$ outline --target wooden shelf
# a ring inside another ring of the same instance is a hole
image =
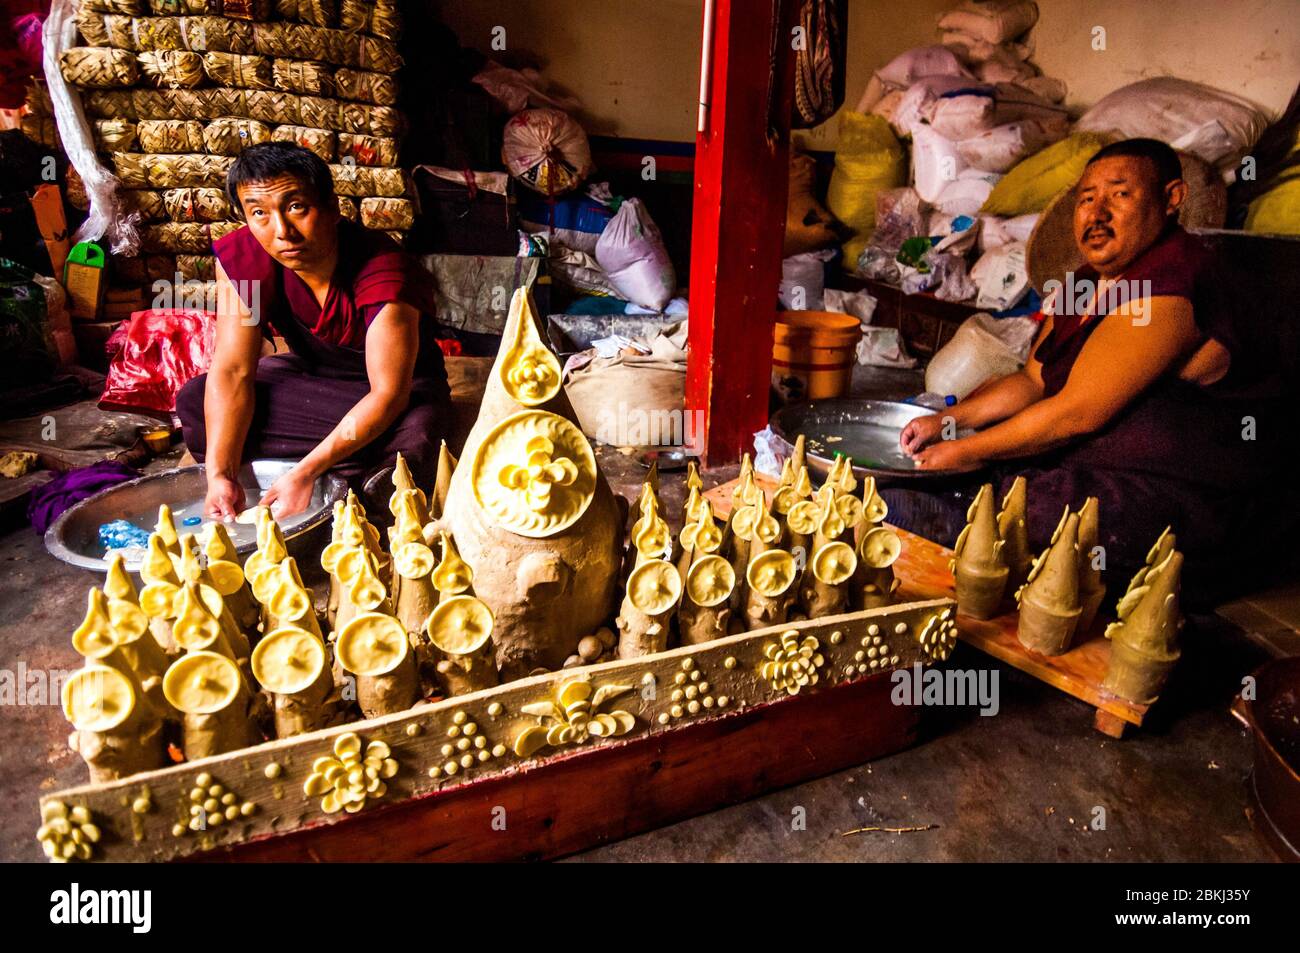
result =
[[[957,613],[958,636],[968,644],[1096,708],[1094,728],[1111,737],[1121,738],[1128,726],[1141,726],[1150,706],[1127,701],[1107,693],[1102,686],[1109,665],[1110,643],[1102,636],[1106,620],[1099,617],[1082,642],[1061,656],[1043,656],[1026,649],[1017,638],[1018,613],[1013,612],[985,621]],[[954,579],[949,567],[952,551],[936,543],[895,527],[903,543],[902,552],[894,568],[900,583],[900,601],[955,597]],[[734,480],[705,492],[717,516],[729,514],[732,494],[738,481]],[[769,477],[759,477],[757,482],[770,497],[776,483]]]

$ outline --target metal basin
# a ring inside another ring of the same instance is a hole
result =
[[[106,573],[108,566],[98,535],[100,525],[121,519],[152,532],[160,505],[170,505],[179,533],[199,533],[210,519],[189,527],[182,524],[187,517],[201,516],[207,486],[203,465],[171,470],[111,487],[71,507],[60,516],[44,535],[49,553],[71,565]],[[291,552],[296,555],[294,543],[331,518],[333,501],[345,498],[348,484],[338,476],[327,474],[317,480],[308,509],[279,522]],[[249,505],[254,505],[273,481],[293,467],[297,461],[259,460],[245,466],[239,475]],[[256,529],[253,524],[225,523],[241,557],[256,549]],[[138,572],[140,559],[127,556],[126,569]]]
[[[913,459],[904,454],[898,442],[902,430],[912,419],[934,413],[926,408],[901,402],[852,399],[834,399],[787,405],[772,416],[770,426],[775,435],[785,442],[788,455],[798,434],[806,434],[806,449],[809,468],[825,477],[837,454],[849,456],[857,477],[875,476],[879,479],[918,479],[943,477],[977,468],[940,470],[918,469]],[[962,429],[957,436],[964,436],[972,431]]]

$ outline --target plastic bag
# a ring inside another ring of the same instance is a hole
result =
[[[896,251],[910,238],[926,234],[924,204],[916,190],[909,188],[883,190],[877,193],[875,227],[869,244],[883,249]]]
[[[1002,176],[998,173],[986,172],[976,169],[964,169],[957,176],[955,180],[946,184],[936,197],[934,206],[949,216],[975,216],[986,201]]]
[[[971,271],[971,276],[979,286],[979,292],[976,302],[976,307],[997,311],[1003,311],[1016,305],[1029,289],[1029,278],[1025,259],[1026,247],[1024,243],[1016,242],[999,246],[982,256]]]
[[[938,24],[940,30],[959,32],[991,44],[996,44],[1015,39],[1029,30],[1037,22],[1039,13],[1037,5],[1033,0],[984,0],[978,3],[967,0],[957,7],[944,13]]]
[[[66,365],[76,364],[78,356],[77,347],[72,327],[72,320],[67,308],[67,295],[63,287],[52,278],[34,273],[33,280],[42,287],[45,293],[46,315],[49,331],[60,363]]]
[[[549,201],[531,193],[524,193],[518,198],[519,225],[527,232],[544,234],[549,238],[551,246],[571,248],[593,255],[597,242],[613,214],[607,204],[587,195],[576,195],[553,201]]]
[[[857,362],[862,365],[907,368],[916,367],[917,360],[908,354],[898,328],[869,326],[863,329],[863,335],[856,348]]]
[[[849,314],[858,318],[864,330],[871,322],[878,302],[876,298],[867,292],[851,292],[838,289],[825,289],[822,306],[828,311]]]
[[[639,199],[626,199],[605,228],[596,246],[595,257],[622,298],[642,306],[661,310],[676,293],[676,275],[658,230]]]
[[[1065,139],[1045,148],[1017,164],[996,186],[981,210],[985,214],[1011,217],[1043,211],[1057,194],[1073,186],[1079,179],[1088,161],[1106,142],[1098,133],[1076,132]]]
[[[899,267],[895,259],[897,249],[888,249],[874,245],[867,245],[861,252],[856,263],[857,272],[863,277],[897,285],[899,279]]]
[[[788,310],[823,310],[823,296],[825,280],[825,263],[835,255],[831,249],[814,252],[808,252],[784,258],[782,265],[782,274],[778,294],[781,305]]]
[[[502,159],[509,173],[530,188],[549,196],[560,194],[576,187],[594,168],[587,136],[577,121],[559,109],[527,109],[508,120],[503,134]]]
[[[3,382],[0,386],[6,389],[45,382],[52,374],[58,359],[58,353],[47,317],[47,304],[44,288],[29,269],[8,259],[0,258],[0,364],[4,369]]]
[[[956,144],[929,127],[922,125],[913,129],[913,177],[915,190],[925,202],[934,203],[948,184],[954,182],[966,166],[957,151]]]
[[[1033,319],[1024,317],[997,319],[986,313],[978,313],[964,321],[952,338],[934,355],[926,369],[925,382],[927,391],[941,395],[951,395],[962,400],[986,381],[1013,373],[1023,366],[1039,326]]]
[[[106,344],[110,359],[105,387],[98,406],[102,409],[123,409],[168,414],[174,411],[176,395],[184,384],[208,369],[212,356],[216,322],[216,315],[208,311],[178,309],[152,309],[135,313],[115,330]]]
[[[958,155],[971,167],[988,172],[1005,173],[1026,157],[1063,138],[1068,132],[1068,122],[1063,116],[1045,119],[1024,119],[992,128],[976,136],[957,142]]]
[[[843,244],[845,261],[856,261],[875,225],[876,197],[880,191],[903,186],[905,173],[903,149],[886,120],[878,116],[845,112],[841,115],[840,134],[834,169],[828,188],[826,205],[832,214],[855,232],[855,237]]]
[[[77,45],[76,12],[79,5],[75,0],[53,0],[43,27],[43,67],[47,88],[63,149],[81,179],[90,202],[89,214],[73,236],[72,245],[85,241],[98,241],[106,237],[112,254],[134,256],[139,252],[140,240],[136,225],[139,220],[139,213],[128,213],[117,192],[118,179],[99,162],[92,133],[83,111],[79,93],[64,80],[60,64],[61,53]]]
[[[958,302],[969,300],[976,296],[978,288],[968,275],[965,259],[961,254],[940,251],[936,248],[928,256],[931,271],[937,281],[933,292],[937,298],[947,301]]]
[[[539,72],[533,69],[515,70],[489,59],[481,70],[472,77],[471,81],[481,87],[509,113],[518,113],[529,106],[554,108],[574,112],[581,107],[580,101],[572,97],[554,97],[543,91],[545,81]]]

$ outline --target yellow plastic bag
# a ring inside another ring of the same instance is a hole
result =
[[[1018,164],[998,182],[981,209],[981,214],[1010,217],[1044,211],[1057,194],[1075,185],[1091,157],[1106,144],[1107,138],[1094,133],[1076,133],[1027,158]]]
[[[1257,197],[1249,204],[1244,225],[1244,231],[1280,235],[1300,235],[1300,170],[1291,167],[1274,179],[1267,191]],[[1300,134],[1288,154],[1288,160],[1292,160],[1300,151]]]
[[[827,192],[827,206],[833,215],[855,232],[855,236],[843,245],[845,266],[853,268],[875,225],[877,192],[905,185],[905,166],[903,149],[886,119],[876,115],[865,115],[846,109],[841,112],[839,136],[834,168]]]

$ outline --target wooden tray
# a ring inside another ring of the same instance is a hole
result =
[[[419,859],[494,860],[554,857],[868,760],[906,747],[913,740],[917,709],[892,703],[890,672],[931,661],[918,636],[927,628],[955,645],[954,601],[940,598],[757,630],[649,656],[539,675],[463,696],[418,705],[407,711],[280,740],[107,783],[83,786],[45,795],[41,807],[68,813],[80,806],[101,833],[91,860],[221,859],[415,860]],[[349,744],[388,760],[382,789],[366,796],[355,814],[329,813],[310,777],[331,770],[331,761]],[[610,736],[550,740],[534,752],[518,746],[526,731],[557,720],[537,713],[537,706],[567,698],[575,681],[590,682],[592,710],[615,718],[621,730]],[[810,645],[814,679],[782,686],[768,666],[784,637]],[[197,829],[188,828],[194,809],[211,797]],[[216,822],[212,809],[233,814]]]
[[[1096,708],[1093,727],[1110,737],[1121,738],[1128,726],[1141,726],[1150,706],[1115,697],[1102,688],[1109,663],[1110,643],[1103,636],[1105,621],[1099,616],[1093,627],[1074,648],[1060,656],[1044,656],[1026,649],[1017,638],[1018,613],[1011,612],[990,620],[981,620],[957,613],[958,637],[972,646]],[[903,541],[902,552],[894,568],[901,585],[900,592],[904,599],[955,598],[955,584],[949,565],[953,551],[925,538],[894,528]],[[717,516],[729,515],[737,479],[705,492]],[[755,481],[771,496],[776,482],[764,476]]]

